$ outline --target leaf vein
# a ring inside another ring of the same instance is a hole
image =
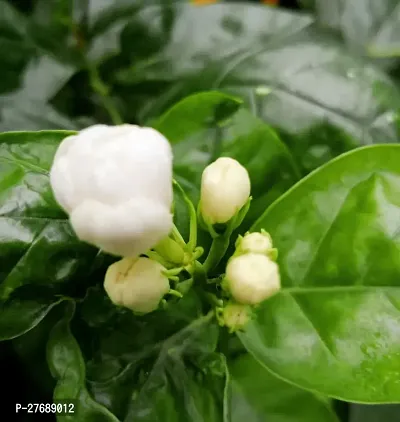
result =
[[[23,168],[36,171],[47,176],[49,175],[49,170],[43,168],[37,165],[28,162],[24,160],[13,158],[13,159],[6,157],[2,156],[1,155],[0,160],[5,162],[9,162],[13,164],[18,164]]]
[[[0,215],[0,220],[6,220],[8,219],[20,221],[34,221],[53,222],[65,223],[69,223],[69,221],[67,218],[63,219],[59,218],[43,217],[36,217],[16,216]]]
[[[400,312],[400,305],[394,301],[392,297],[386,292],[384,292],[384,295],[386,298],[395,309]]]
[[[303,284],[305,279],[307,278],[318,255],[319,251],[325,240],[331,231],[333,226],[335,222],[339,216],[342,208],[349,196],[353,189],[349,189],[338,208],[338,209],[333,219],[330,223],[328,227],[320,238],[305,270],[304,274],[301,278],[299,284]]]
[[[50,223],[46,222],[45,223],[41,228],[36,234],[34,238],[28,248],[24,251],[22,255],[10,271],[5,277],[0,286],[0,295],[4,298],[8,296],[7,282],[13,274],[21,264],[27,255],[33,248],[34,247],[41,236],[43,232],[48,225]]]
[[[294,295],[290,295],[304,316],[309,322],[313,328],[315,332],[321,343],[328,352],[333,358],[335,360],[337,360],[337,358],[334,353],[334,352],[329,344],[328,340],[324,338],[322,334],[314,323],[312,318],[310,318],[304,308],[297,299]]]

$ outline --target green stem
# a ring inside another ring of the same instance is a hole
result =
[[[167,294],[180,298],[184,297],[183,296],[182,293],[176,290],[172,289],[170,289]]]
[[[230,238],[230,234],[229,232],[214,238],[208,255],[206,259],[203,264],[206,273],[208,273],[214,269],[219,263],[224,256],[229,246]]]
[[[175,224],[174,223],[172,230],[171,235],[176,242],[184,249],[186,249],[186,245],[185,241],[179,231]]]
[[[215,294],[207,292],[204,292],[204,296],[206,297],[209,302],[211,306],[217,307],[219,308],[223,306],[223,301],[216,296]]]
[[[208,279],[207,282],[209,284],[221,284],[221,282],[222,282],[224,278],[224,274],[221,275],[215,278]]]
[[[192,256],[193,260],[196,260],[202,256],[204,252],[204,248],[199,246],[195,248]]]
[[[92,88],[99,96],[101,100],[103,106],[108,113],[110,118],[114,125],[119,125],[124,123],[116,107],[114,102],[109,94],[109,89],[101,79],[97,67],[91,63],[88,65],[88,69],[90,81]]]
[[[189,211],[190,223],[190,228],[189,241],[187,246],[190,251],[193,251],[196,246],[197,242],[197,215],[196,210],[192,202],[189,198],[184,190],[174,178],[173,183],[178,189],[182,196],[186,204]]]
[[[184,269],[184,267],[176,267],[178,268],[174,268],[166,270],[163,273],[165,276],[170,277],[179,275]]]
[[[170,265],[170,263],[168,262],[156,252],[152,251],[149,251],[145,253],[146,256],[154,261],[158,262],[159,263],[167,269],[169,269]]]
[[[192,270],[192,274],[194,283],[199,286],[203,286],[206,285],[207,281],[207,275],[204,267],[200,262],[196,261],[193,263]]]

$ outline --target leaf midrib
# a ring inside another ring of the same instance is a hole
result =
[[[1,156],[0,161],[8,162],[13,164],[17,164],[24,168],[25,169],[34,171],[47,176],[49,175],[49,170],[34,164],[27,162],[27,161],[14,158],[12,159],[7,157]]]
[[[0,220],[5,220],[10,219],[8,220],[27,221],[31,221],[52,222],[57,222],[62,223],[64,224],[69,222],[68,218],[62,218],[42,217],[36,217],[22,216],[4,215],[0,215]]]

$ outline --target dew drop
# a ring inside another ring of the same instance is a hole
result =
[[[264,85],[256,87],[255,91],[256,95],[263,96],[265,96],[272,92],[272,91],[268,86]]]
[[[354,79],[356,75],[356,73],[354,69],[350,69],[352,70],[348,70],[347,73],[347,77],[350,79]]]

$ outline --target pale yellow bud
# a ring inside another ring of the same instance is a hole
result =
[[[260,254],[249,253],[232,258],[228,263],[226,270],[225,283],[233,298],[238,302],[243,304],[256,305],[278,292],[280,288],[280,277],[278,265],[268,257]]]
[[[207,166],[202,175],[201,188],[201,197],[200,201],[201,207],[201,212],[204,220],[210,224],[225,223],[229,221],[245,204],[248,200],[250,195],[250,179],[247,170],[237,161],[231,158],[225,157],[221,157],[211,164]]]
[[[151,312],[157,309],[161,300],[170,289],[169,280],[164,274],[165,268],[160,264],[148,258],[141,257],[139,258],[125,258],[112,264],[107,270],[104,282],[104,287],[111,300],[114,304],[128,308],[139,313],[146,313]]]
[[[238,331],[243,329],[251,319],[251,311],[249,306],[230,302],[223,308],[222,315],[223,324],[232,332]]]
[[[265,232],[256,232],[252,233],[249,233],[244,236],[240,243],[239,248],[242,253],[246,253],[267,254],[273,247],[272,240],[269,234]]]

